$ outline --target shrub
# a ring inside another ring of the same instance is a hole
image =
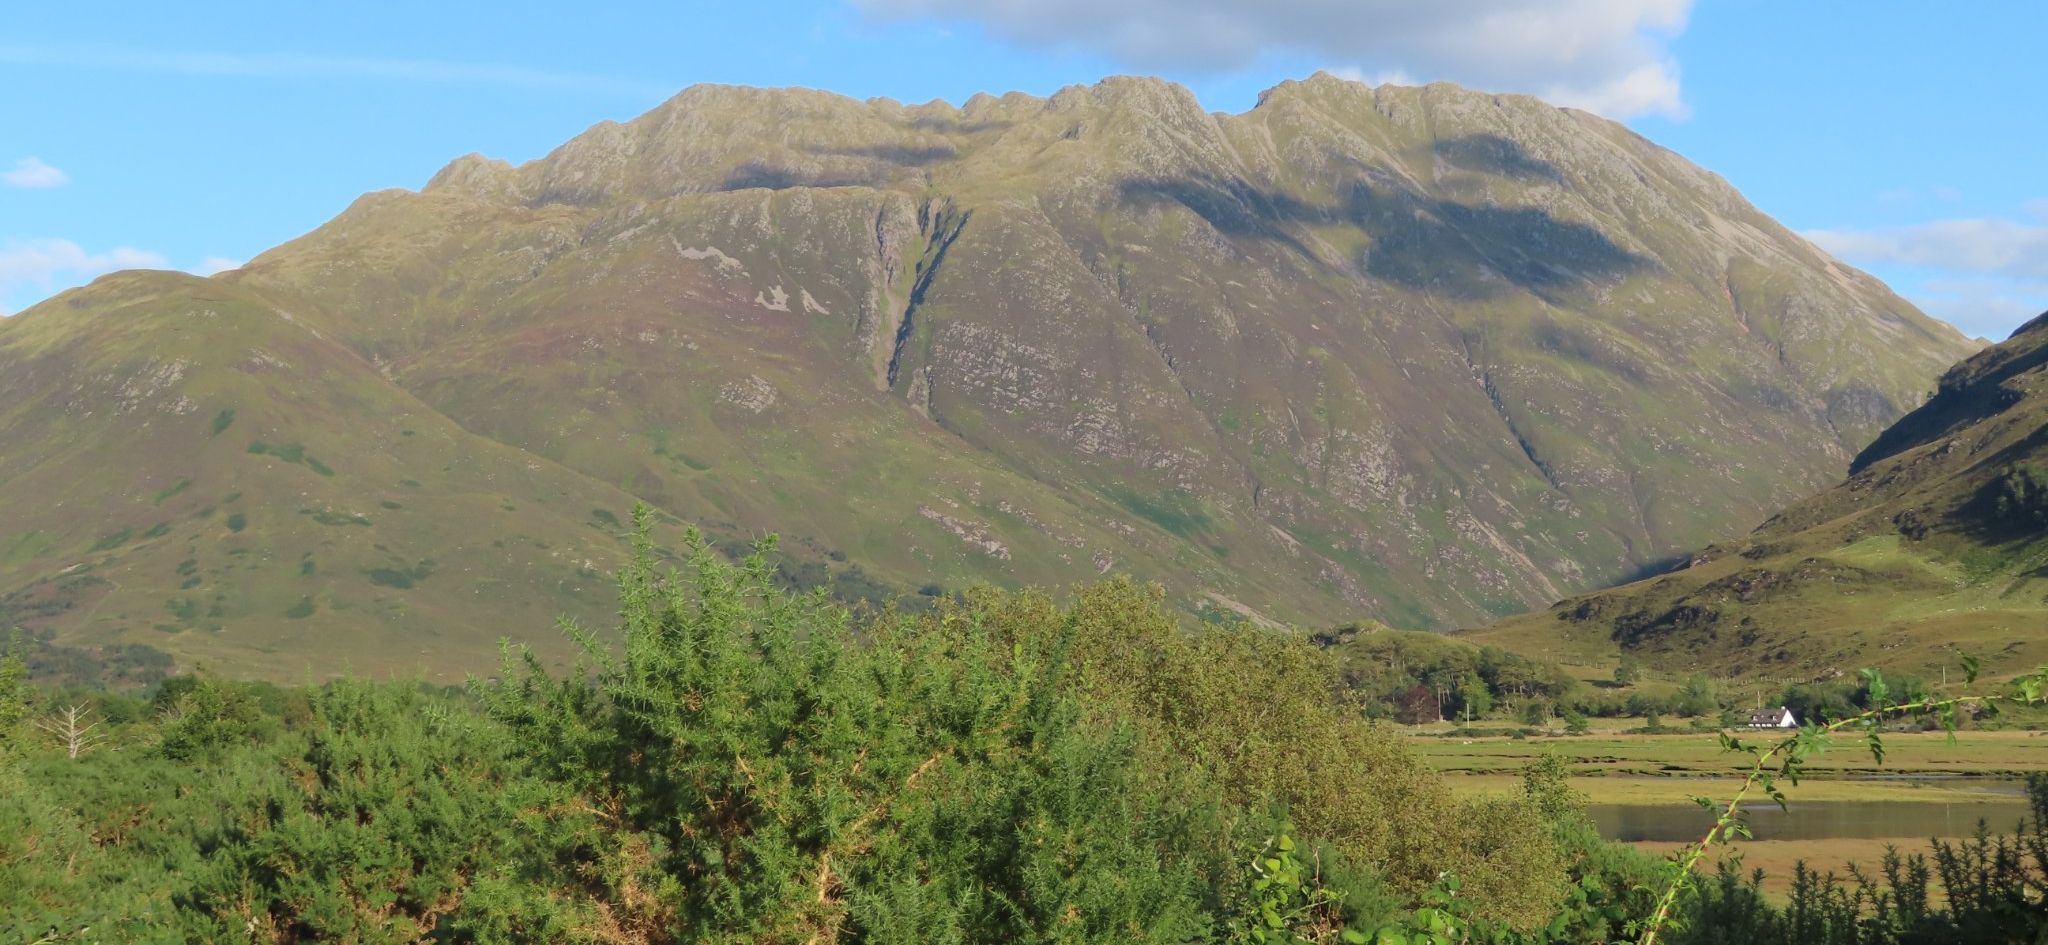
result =
[[[2016,466],[2008,471],[1997,481],[1993,508],[2001,519],[2039,524],[2048,523],[2048,468],[2030,463]]]
[[[620,578],[625,649],[616,659],[585,636],[585,671],[555,679],[529,656],[508,661],[502,683],[477,690],[492,717],[508,728],[517,757],[578,801],[541,813],[542,832],[576,836],[556,852],[564,875],[588,877],[583,889],[615,920],[632,927],[685,928],[701,941],[866,940],[1180,942],[1206,933],[1217,896],[1202,877],[1234,874],[1227,861],[1205,859],[1196,840],[1227,821],[1201,794],[1151,792],[1130,730],[1084,712],[1071,666],[1072,638],[1055,636],[1002,647],[986,626],[964,621],[886,621],[869,627],[866,647],[854,644],[846,612],[815,593],[794,598],[778,590],[763,554],[730,567],[692,536],[688,577],[657,572],[641,516],[637,557]]]
[[[274,726],[257,700],[255,691],[244,685],[194,677],[183,677],[166,682],[157,692],[154,704],[162,721],[158,747],[163,756],[180,761],[197,761],[215,758],[248,739],[259,736]]]

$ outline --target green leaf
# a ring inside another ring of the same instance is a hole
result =
[[[1973,655],[1965,654],[1960,658],[1966,683],[1975,683],[1979,673],[1979,660]]]

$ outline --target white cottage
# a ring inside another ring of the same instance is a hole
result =
[[[1746,727],[1753,729],[1786,729],[1798,727],[1798,722],[1793,711],[1783,706],[1752,712]]]

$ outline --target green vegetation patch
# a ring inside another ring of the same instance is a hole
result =
[[[316,612],[317,606],[311,596],[306,596],[283,613],[286,618],[296,620],[310,617]]]
[[[1178,536],[1188,537],[1208,529],[1212,523],[1201,503],[1194,495],[1182,490],[1170,490],[1148,496],[1124,488],[1111,491],[1111,497],[1119,506]]]
[[[415,586],[415,581],[408,572],[393,569],[382,568],[369,571],[368,575],[371,581],[375,585],[400,589],[409,589]]]
[[[420,562],[410,568],[383,568],[373,569],[367,572],[370,581],[377,586],[389,587],[402,590],[414,587],[417,583],[426,579],[433,573],[433,561],[429,559]]]
[[[295,443],[279,445],[257,440],[251,442],[247,450],[250,454],[275,458],[290,464],[303,465],[317,474],[332,477],[335,471],[315,457],[308,454],[302,444]]]
[[[89,552],[100,552],[115,549],[127,543],[133,535],[133,528],[124,528],[117,531],[101,537],[90,546]]]
[[[234,422],[236,415],[235,409],[231,408],[225,408],[218,412],[212,422],[212,433],[216,436],[226,431]]]
[[[166,602],[165,609],[176,619],[182,623],[188,623],[197,618],[200,612],[200,604],[188,597],[177,597]]]
[[[254,455],[274,457],[288,463],[302,463],[304,456],[304,447],[298,444],[274,445],[260,440],[250,442],[247,452]]]
[[[188,489],[192,484],[192,480],[188,478],[180,478],[179,480],[155,494],[153,498],[153,504],[160,505],[167,500],[180,494]]]
[[[32,530],[17,537],[7,548],[4,554],[0,554],[0,561],[15,563],[33,560],[50,554],[54,549],[54,545],[49,536],[39,530]]]
[[[247,517],[245,513],[237,511],[228,515],[225,520],[225,525],[231,532],[238,533],[242,532],[247,526]]]

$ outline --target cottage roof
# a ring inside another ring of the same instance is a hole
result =
[[[1751,714],[1749,718],[1749,725],[1759,725],[1776,726],[1790,714],[1790,710],[1783,706],[1771,707],[1773,708],[1759,710]]]

